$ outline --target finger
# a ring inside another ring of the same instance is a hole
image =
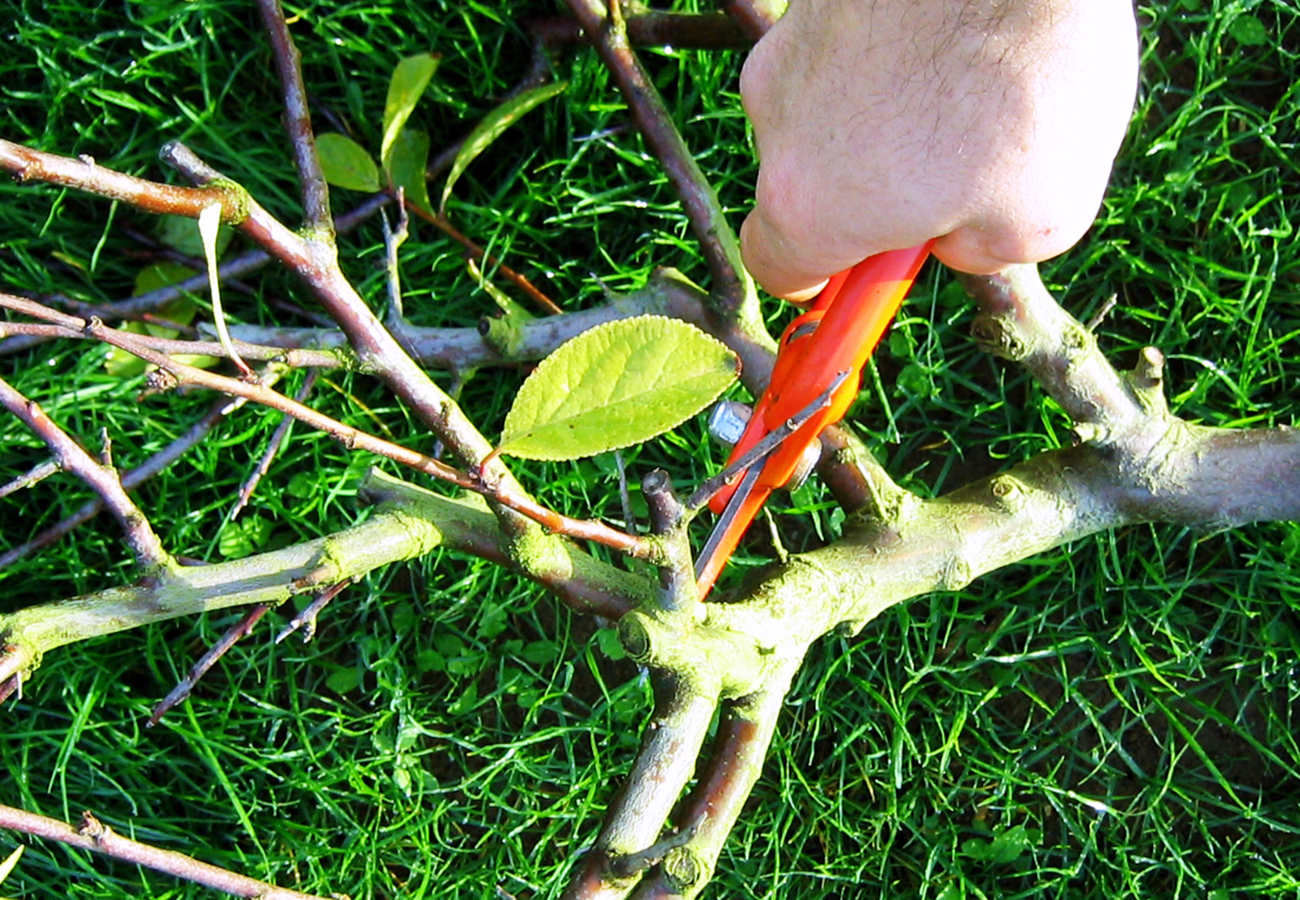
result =
[[[757,209],[744,219],[741,230],[741,249],[745,266],[761,287],[772,295],[798,303],[810,301],[817,295],[835,269],[822,270],[805,266],[808,254],[801,249],[794,248],[766,223],[761,213]]]

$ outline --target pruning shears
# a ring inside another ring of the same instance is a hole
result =
[[[772,491],[788,483],[805,451],[826,427],[842,419],[856,397],[863,367],[896,313],[930,250],[932,241],[919,246],[875,255],[832,277],[809,309],[790,323],[782,334],[772,377],[728,459],[730,467],[794,422],[798,425],[763,458],[755,460],[709,502],[712,510],[721,517],[696,562],[697,588],[703,600],[744,533]]]

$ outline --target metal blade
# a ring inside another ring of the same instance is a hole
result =
[[[708,540],[697,557],[695,569],[696,579],[700,578],[708,562],[716,551],[719,543],[757,483],[762,467],[759,463],[749,468],[721,514]]]

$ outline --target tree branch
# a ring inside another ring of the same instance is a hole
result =
[[[298,176],[304,212],[304,224],[312,234],[312,239],[333,244],[333,223],[329,202],[329,191],[316,149],[310,118],[308,96],[302,80],[299,54],[290,34],[279,0],[258,0],[258,8],[271,44],[277,73],[281,81],[285,125]]]
[[[0,827],[69,845],[149,868],[239,897],[261,900],[327,900],[325,898],[275,886],[194,859],[179,853],[154,847],[120,836],[88,812],[83,812],[80,826],[76,828],[59,821],[7,806],[0,806]]]
[[[117,472],[98,462],[49,418],[37,403],[26,398],[0,378],[0,403],[23,422],[45,442],[60,466],[78,477],[93,489],[118,521],[138,564],[146,570],[166,569],[170,564],[171,559],[144,515],[126,493]]]
[[[73,159],[43,152],[0,139],[0,169],[11,172],[19,182],[37,181],[74,188],[123,202],[149,213],[181,215],[196,218],[203,209],[218,201],[223,205],[223,221],[236,225],[242,217],[244,194],[238,189],[226,184],[197,188],[187,188],[152,182],[103,168],[89,157]]]
[[[520,565],[512,554],[512,541],[480,501],[450,499],[372,471],[360,492],[369,501],[383,504],[379,512],[362,524],[328,536],[248,558],[202,566],[172,567],[159,577],[73,599],[24,608],[0,618],[0,686],[18,674],[25,678],[46,652],[70,643],[199,613],[261,603],[276,605],[297,594],[314,592],[327,585],[353,580],[381,566],[426,555],[438,547],[477,556],[518,571],[554,594],[575,611],[615,620],[655,597],[655,582],[601,562],[568,542],[557,540],[559,552]]]
[[[570,8],[615,80],[634,118],[678,196],[708,265],[712,279],[711,292],[727,314],[757,321],[757,293],[741,261],[739,241],[726,219],[716,195],[676,127],[657,89],[632,50],[616,3],[607,9],[601,0],[568,0]]]

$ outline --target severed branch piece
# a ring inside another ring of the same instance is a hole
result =
[[[233,626],[198,660],[187,674],[165,698],[155,707],[146,723],[146,727],[154,727],[168,711],[188,697],[197,683],[203,676],[232,646],[249,633],[271,607],[263,603],[255,606],[238,622]]]

